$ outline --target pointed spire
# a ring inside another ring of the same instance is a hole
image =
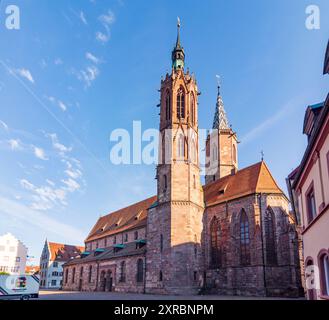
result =
[[[180,41],[180,25],[181,27],[180,19],[181,18],[177,17],[177,34],[176,47],[174,48],[178,49],[181,48]]]
[[[224,107],[224,105],[220,92],[220,86],[218,83],[218,87],[217,100],[215,114],[213,124],[213,129],[224,130],[230,129],[230,126],[227,117]]]
[[[172,52],[172,66],[175,70],[178,69],[183,69],[184,67],[185,55],[183,47],[181,46],[180,39],[180,31],[181,23],[179,17],[177,19],[177,37],[176,44]]]

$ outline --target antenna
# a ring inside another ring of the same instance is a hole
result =
[[[217,74],[216,73],[217,85],[218,91],[218,95],[220,95],[221,81],[221,76]]]
[[[261,152],[261,160],[264,161],[264,153],[262,149]]]

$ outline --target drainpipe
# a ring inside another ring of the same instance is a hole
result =
[[[148,243],[147,238],[148,240],[147,233],[147,227],[146,225],[145,231],[146,247],[145,257],[144,262],[144,283],[143,294],[146,294],[146,280],[147,264],[147,245]]]
[[[264,247],[263,230],[262,212],[262,207],[261,203],[262,197],[262,193],[258,194],[259,201],[260,219],[261,236],[262,250],[262,255],[263,273],[263,277],[265,293],[265,296],[267,296],[267,288],[266,277],[265,262]]]

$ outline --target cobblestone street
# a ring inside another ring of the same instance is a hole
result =
[[[233,300],[279,300],[276,298],[248,297],[207,295],[203,296],[170,296],[154,295],[132,294],[127,294],[103,292],[79,292],[57,291],[40,291],[39,300],[131,300],[129,301],[138,300]],[[278,299],[281,300],[296,300],[294,299]]]

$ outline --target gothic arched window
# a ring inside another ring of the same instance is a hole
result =
[[[242,265],[246,265],[250,264],[250,241],[249,226],[249,222],[248,217],[244,209],[242,209],[240,219],[240,245],[241,263]]]
[[[185,93],[183,88],[181,87],[180,87],[177,93],[177,117],[178,119],[182,119],[185,118]]]
[[[277,264],[276,247],[275,242],[276,244],[275,237],[275,219],[273,210],[269,207],[266,211],[265,218],[265,232],[266,250],[266,254],[267,264],[273,265]]]
[[[68,281],[68,269],[66,269],[65,276],[65,282],[67,285]]]
[[[138,259],[137,264],[137,271],[136,278],[137,282],[143,282],[144,274],[144,266],[143,259]]]
[[[177,149],[177,158],[182,159],[184,159],[185,153],[185,143],[183,134],[180,134],[178,138]]]
[[[170,104],[171,106],[170,99],[170,93],[167,89],[166,96],[165,104],[166,108],[165,111],[166,109],[166,120],[170,120]]]
[[[211,223],[210,229],[211,235],[211,265],[214,267],[221,267],[222,265],[221,243],[221,228],[218,219],[214,218]]]

